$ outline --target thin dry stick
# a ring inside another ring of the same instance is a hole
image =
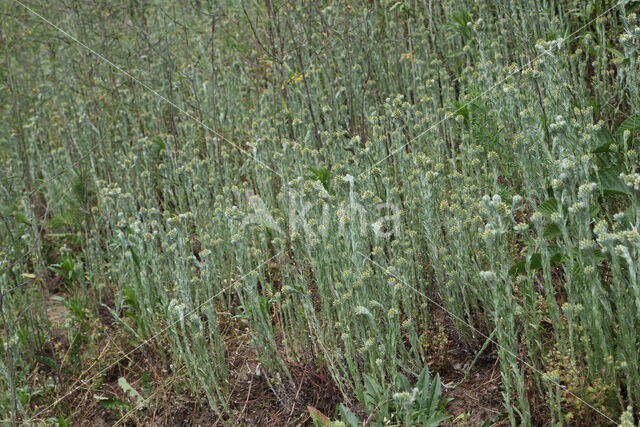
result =
[[[301,72],[302,81],[306,96],[307,104],[312,122],[314,127],[317,144],[317,147],[320,151],[323,147],[321,136],[312,105],[306,77],[304,73]],[[302,59],[300,48],[298,44],[295,39],[292,26],[290,21],[287,16],[287,22],[290,33],[295,47],[296,55],[301,70],[305,69]]]
[[[550,152],[552,148],[551,144],[551,140],[550,133],[548,127],[548,121],[545,109],[543,102],[541,90],[538,81],[534,75],[534,82],[538,99],[538,103],[540,107],[542,112],[543,124],[545,132],[548,148]],[[526,47],[529,57],[531,57],[531,52],[529,44],[529,39],[526,42]],[[534,61],[533,59],[529,61],[530,69],[535,72]]]
[[[372,411],[365,421],[363,421],[363,427],[366,427],[370,422],[375,413],[376,413],[381,406],[387,403],[392,399],[390,398],[387,399],[378,403],[374,409]]]
[[[246,409],[251,392],[253,377],[254,376],[253,371],[251,371],[251,375],[249,383],[249,386],[246,398],[242,409],[240,413],[234,423],[233,426],[234,427],[238,424],[243,414]]]
[[[306,369],[305,369],[296,393],[290,413],[286,423],[289,424],[289,422],[295,410],[296,406],[296,402],[299,396],[300,391],[306,375]]]

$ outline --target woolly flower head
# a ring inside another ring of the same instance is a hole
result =
[[[553,131],[559,131],[564,129],[567,127],[567,123],[562,116],[559,115],[555,117],[555,122],[550,124],[549,128]]]
[[[561,168],[565,170],[568,170],[574,167],[575,166],[575,162],[573,159],[569,158],[564,158],[560,163]]]
[[[328,198],[330,196],[329,195],[321,181],[317,180],[316,179],[314,186],[318,193],[318,196],[324,199]]]
[[[375,343],[375,339],[371,337],[364,342],[363,349],[366,351],[372,347]]]
[[[536,211],[531,215],[530,220],[535,224],[540,224],[544,221],[544,217],[540,212]]]
[[[631,174],[627,174],[621,173],[619,177],[623,180],[628,187],[638,191],[640,190],[640,174],[636,173]]]
[[[623,222],[625,217],[625,213],[623,212],[619,212],[613,215],[614,222],[615,221],[619,223],[621,223]]]
[[[588,199],[592,192],[597,188],[597,184],[593,183],[588,183],[580,186],[578,192],[578,197],[582,199]]]
[[[592,240],[588,239],[582,239],[579,243],[579,249],[584,250],[588,250],[593,248],[594,247],[594,243]]]
[[[563,182],[559,179],[553,179],[551,185],[552,183],[552,187],[554,190],[558,190],[562,188],[563,184]]]
[[[514,231],[521,234],[524,233],[528,230],[529,226],[529,224],[525,223],[518,223],[518,224],[514,226]]]
[[[561,214],[558,212],[553,212],[550,218],[552,222],[556,223],[560,223],[562,220],[563,219]]]
[[[172,312],[176,313],[181,317],[183,316],[185,307],[183,303],[175,299],[172,299],[169,304],[168,308],[170,312]]]
[[[633,415],[633,407],[629,406],[626,411],[621,414],[619,427],[632,427],[636,424],[634,424]]]
[[[405,392],[394,393],[392,397],[397,402],[403,407],[406,409],[411,408],[415,400],[415,391],[411,393],[404,391]]]
[[[607,221],[602,220],[597,223],[596,224],[594,228],[594,233],[597,235],[601,235],[607,232],[608,230],[608,226],[606,222]]]
[[[382,225],[381,221],[378,221],[371,224],[371,228],[373,229],[375,236],[379,236],[381,235]]]

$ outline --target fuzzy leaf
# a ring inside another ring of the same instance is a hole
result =
[[[348,408],[344,404],[340,403],[339,408],[340,414],[342,419],[348,426],[353,427],[360,427],[362,423],[360,419]]]
[[[138,409],[142,409],[145,403],[144,399],[135,388],[133,388],[123,376],[118,379],[118,384],[123,391],[124,392],[129,395],[130,398],[135,399]]]

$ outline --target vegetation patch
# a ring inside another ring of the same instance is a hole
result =
[[[12,0],[0,5],[0,423],[11,425],[317,425],[321,426],[400,425],[632,425],[639,423],[640,377],[640,174],[638,156],[640,125],[640,0],[485,1],[373,0],[369,1],[101,0],[86,2]]]

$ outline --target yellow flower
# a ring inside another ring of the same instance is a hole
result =
[[[293,83],[302,80],[304,76],[303,73],[297,73],[297,74],[289,78],[286,82],[282,84],[281,88],[284,89],[286,85],[292,84]]]

